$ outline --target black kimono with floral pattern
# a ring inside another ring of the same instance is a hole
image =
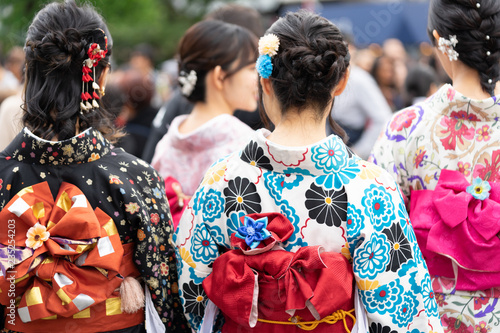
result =
[[[25,187],[47,181],[54,196],[63,181],[76,185],[85,195],[93,208],[98,207],[114,219],[123,244],[135,242],[136,246],[134,257],[135,263],[144,280],[150,288],[152,299],[168,332],[184,332],[187,328],[178,297],[175,255],[171,242],[171,236],[173,231],[169,207],[165,194],[163,180],[150,165],[118,148],[113,147],[98,131],[90,129],[68,140],[53,142],[40,139],[25,128],[0,155],[0,210],[4,207],[15,194]],[[0,221],[0,229],[7,230],[6,221]]]

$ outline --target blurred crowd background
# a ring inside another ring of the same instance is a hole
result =
[[[428,0],[387,1],[383,0],[360,1],[273,0],[219,1],[205,0],[88,0],[97,8],[107,22],[113,38],[112,74],[108,82],[106,93],[106,105],[116,116],[115,123],[131,134],[120,143],[129,152],[141,158],[157,112],[167,103],[177,88],[177,64],[175,57],[177,43],[187,28],[218,8],[229,4],[250,7],[258,13],[262,26],[261,35],[279,16],[288,11],[304,8],[317,12],[337,24],[350,42],[352,86],[347,89],[345,97],[336,102],[332,115],[346,129],[351,138],[350,144],[363,157],[367,157],[376,136],[391,113],[428,97],[449,79],[434,57],[433,50],[426,32]],[[34,15],[47,1],[41,0],[1,0],[0,8],[0,126],[10,128],[0,130],[0,148],[3,149],[10,140],[4,137],[20,129],[19,103],[21,96],[24,63],[23,46],[27,29]]]

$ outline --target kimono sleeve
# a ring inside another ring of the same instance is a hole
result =
[[[221,217],[224,207],[224,202],[221,192],[216,189],[201,186],[196,192],[182,216],[174,237],[177,254],[177,269],[179,273],[179,292],[185,315],[192,329],[198,330],[204,314],[206,303],[208,299],[202,286],[203,280],[211,273],[214,260],[219,256],[219,245],[223,243],[220,232],[214,232],[219,229],[212,223]]]
[[[133,215],[137,229],[136,240],[136,249],[134,253],[134,261],[150,291],[153,303],[168,332],[183,332],[187,327],[187,323],[179,310],[180,306],[180,300],[176,290],[177,282],[177,273],[175,261],[175,251],[172,242],[173,227],[168,204],[166,200],[163,182],[155,171],[151,169],[142,173],[142,183],[136,179],[136,184],[143,189],[135,189],[135,198],[139,197],[138,191],[149,193],[144,201],[140,201],[140,207],[128,207],[129,211],[138,212]]]
[[[348,242],[353,261],[353,269],[361,300],[367,315],[370,331],[379,332],[442,332],[437,305],[434,295],[429,274],[421,253],[398,187],[388,173],[379,170],[381,175],[373,181],[361,181],[349,194],[347,221]]]

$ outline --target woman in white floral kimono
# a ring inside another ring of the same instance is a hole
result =
[[[185,312],[192,328],[211,332],[215,306],[220,309],[222,316],[216,317],[214,330],[218,329],[223,316],[222,332],[298,332],[306,328],[321,332],[431,332],[442,332],[429,276],[415,239],[398,187],[388,173],[354,155],[337,135],[326,136],[325,126],[334,98],[344,90],[349,74],[349,55],[347,45],[337,27],[327,20],[309,12],[288,13],[276,22],[259,42],[258,72],[261,77],[261,100],[268,116],[276,126],[273,132],[260,130],[244,149],[216,162],[209,170],[185,212],[174,237],[178,252],[179,288]],[[333,271],[346,275],[336,281],[323,278]],[[357,323],[353,326],[354,308]],[[336,132],[343,133],[337,124]]]
[[[445,85],[426,101],[403,110],[394,115],[373,149],[373,161],[391,173],[409,200],[410,217],[421,249],[429,269],[442,323],[446,332],[498,332],[500,323],[500,240],[498,236],[500,229],[499,183],[500,177],[500,125],[498,121],[500,114],[498,81],[500,74],[500,2],[491,0],[457,1],[433,0],[430,7],[428,32],[437,48],[436,54],[453,81],[453,85]]]

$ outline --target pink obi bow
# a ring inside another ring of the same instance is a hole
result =
[[[439,180],[435,190],[420,190],[411,192],[411,205],[410,216],[419,245],[426,260],[430,274],[456,278],[456,288],[460,290],[479,290],[499,286],[500,276],[500,240],[498,235],[500,231],[500,184],[490,183],[491,189],[488,195],[483,200],[477,199],[466,189],[471,186],[459,171],[442,170]],[[454,275],[452,263],[456,264],[458,275]]]
[[[121,283],[123,279],[118,273],[122,261],[124,250],[115,225],[112,219],[98,208],[94,211],[83,193],[74,185],[62,182],[55,202],[47,182],[43,182],[23,189],[13,197],[0,213],[0,220],[15,226],[13,234],[0,233],[0,289],[7,291],[15,277],[15,297],[21,296],[17,312],[24,323],[56,315],[70,317],[86,309],[90,306],[106,300]],[[7,305],[12,297],[3,291],[0,295],[0,303]]]

